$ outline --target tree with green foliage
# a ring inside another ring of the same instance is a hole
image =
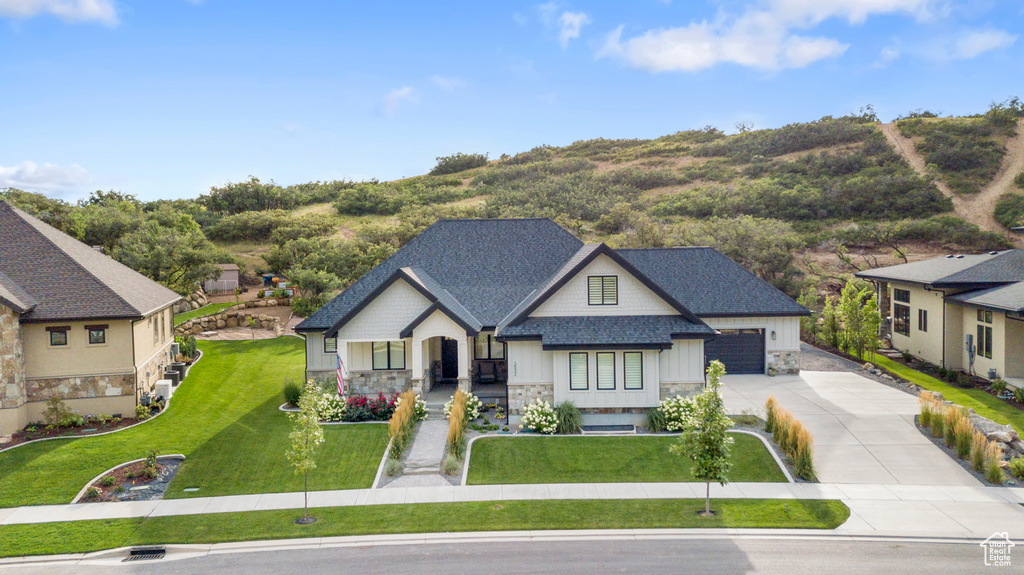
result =
[[[720,379],[725,373],[725,367],[719,360],[713,360],[707,368],[707,384],[703,392],[694,398],[694,410],[686,422],[678,443],[670,447],[671,452],[682,455],[692,463],[691,472],[694,478],[706,481],[706,504],[703,516],[708,517],[712,516],[710,505],[710,482],[715,481],[724,486],[728,481],[728,474],[732,467],[730,460],[730,447],[734,441],[726,432],[733,427],[733,423],[726,413],[722,396]]]
[[[821,337],[826,344],[835,349],[839,348],[841,336],[841,323],[832,298],[827,296],[821,313]]]
[[[488,162],[488,154],[475,154],[458,153],[448,156],[436,157],[437,165],[428,173],[431,175],[443,175],[456,173],[479,167],[486,166]]]
[[[806,308],[810,311],[810,315],[800,317],[800,323],[803,339],[812,343],[817,343],[819,337],[820,329],[819,322],[821,315],[818,309],[820,304],[820,298],[816,287],[812,285],[805,288],[797,300],[798,303]]]
[[[851,353],[857,357],[862,357],[864,351],[877,348],[878,329],[880,324],[879,310],[875,296],[870,287],[851,281],[843,287],[837,307],[837,313],[841,326],[840,348],[846,353]]]
[[[294,269],[286,273],[294,287],[302,294],[301,296],[293,299],[292,304],[293,311],[301,317],[307,317],[326,303],[332,292],[340,289],[343,283],[341,279],[330,273],[322,270]]]
[[[113,257],[129,267],[183,295],[191,292],[204,281],[218,276],[221,270],[215,265],[229,260],[229,256],[223,254],[198,230],[186,232],[163,226],[155,220],[149,220],[134,231],[124,236],[114,251]]]
[[[319,391],[317,386],[307,381],[299,400],[299,412],[289,415],[294,423],[294,430],[288,435],[292,445],[285,455],[297,474],[303,474],[304,496],[304,516],[295,522],[302,524],[315,522],[315,518],[310,518],[308,512],[308,473],[316,468],[316,454],[317,448],[324,440],[323,430],[320,423],[316,405],[316,395]]]

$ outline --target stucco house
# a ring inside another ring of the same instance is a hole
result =
[[[151,390],[171,360],[173,320],[170,306],[181,298],[177,294],[5,202],[0,202],[0,435],[10,434],[32,421],[44,420],[45,400],[57,395],[79,413],[133,416],[138,396]]]
[[[889,316],[885,323],[890,332],[893,347],[926,361],[946,368],[971,372],[988,379],[1001,378],[1016,386],[1024,385],[1024,250],[1017,249],[977,255],[954,255],[860,272],[856,276],[874,283],[880,296],[880,309]]]
[[[703,386],[706,361],[720,358],[731,373],[796,373],[799,369],[799,316],[809,313],[801,305],[711,248],[613,249],[603,244],[585,244],[551,220],[545,219],[443,220],[431,226],[296,327],[306,340],[307,377],[333,377],[339,358],[349,372],[348,384],[354,393],[394,392],[410,388],[422,393],[445,381],[473,391],[492,384],[503,386],[512,421],[534,400],[573,401],[590,419],[635,418],[667,396],[694,393]]]

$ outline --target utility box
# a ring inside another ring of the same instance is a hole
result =
[[[161,379],[156,382],[154,390],[155,396],[159,397],[162,396],[165,400],[169,400],[171,398],[173,391],[173,382],[169,379]]]

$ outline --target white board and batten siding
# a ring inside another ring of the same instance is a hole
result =
[[[554,399],[556,405],[568,400],[581,408],[616,408],[649,407],[657,405],[660,399],[659,372],[659,350],[642,350],[642,390],[624,390],[624,371],[623,350],[586,350],[588,363],[588,390],[571,390],[569,382],[569,354],[575,352],[565,351],[553,351],[554,391]],[[610,390],[597,390],[597,353],[615,353],[615,388]]]
[[[673,340],[673,347],[660,353],[660,382],[673,383],[704,382],[704,358],[703,339],[688,339],[686,340]]]
[[[574,316],[670,315],[678,315],[678,312],[658,295],[606,255],[600,255],[552,295],[529,315],[532,317]],[[617,276],[617,305],[588,305],[588,280],[589,276]]]
[[[306,360],[306,371],[324,371],[335,370],[337,366],[337,357],[336,353],[324,353],[324,332],[307,332],[305,334]]]
[[[701,318],[704,322],[714,329],[718,330],[731,329],[764,329],[766,352],[781,351],[798,351],[800,346],[799,333],[799,318],[795,316],[783,316],[781,317],[746,317],[724,318]],[[772,337],[773,330],[776,335],[774,341]]]
[[[341,328],[338,334],[338,340],[355,341],[378,341],[397,340],[401,331],[422,313],[431,304],[429,300],[404,280],[398,280],[387,288]]]
[[[554,381],[553,370],[553,352],[543,350],[541,341],[509,341],[507,345],[508,377],[508,384],[533,384],[544,383],[549,384]]]

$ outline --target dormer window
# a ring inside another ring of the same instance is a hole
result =
[[[617,276],[588,276],[588,301],[589,305],[617,305]]]

